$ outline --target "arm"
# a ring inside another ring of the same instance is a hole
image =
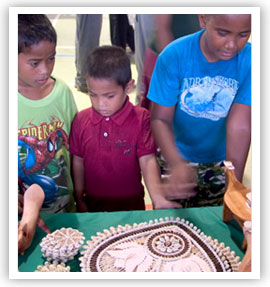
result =
[[[226,143],[226,160],[231,161],[235,167],[235,173],[238,180],[242,182],[243,175],[247,157],[249,150],[251,138],[251,107],[243,104],[233,103],[229,115],[227,122]]]
[[[86,203],[84,199],[85,190],[84,189],[84,169],[83,158],[80,157],[75,155],[71,155],[72,170],[72,174],[74,187],[74,195],[77,206],[78,211],[81,212],[88,212],[88,208]]]
[[[154,137],[157,144],[160,148],[163,155],[168,164],[172,167],[178,164],[184,162],[180,155],[175,144],[175,141],[172,128],[173,122],[174,112],[175,106],[169,107],[162,106],[153,102],[153,106],[151,112],[151,126]]]
[[[41,187],[36,184],[32,184],[25,192],[24,196],[19,198],[19,208],[20,206],[19,212],[22,212],[22,217],[18,227],[18,253],[23,255],[25,250],[30,246],[34,237],[35,232],[37,224],[41,228],[47,233],[51,232],[44,221],[39,217],[39,213],[43,203],[45,195]]]
[[[156,158],[154,154],[149,154],[151,155],[146,155],[139,158],[139,162],[143,177],[148,191],[153,204],[153,208],[155,209],[170,208],[179,208],[182,206],[181,205],[175,202],[167,200],[164,195],[162,191],[161,184],[161,180],[160,171]]]
[[[173,35],[171,31],[171,27],[172,15],[170,14],[158,14],[155,16],[156,30],[156,38],[158,51],[161,52],[170,42],[174,40],[174,39]]]
[[[180,156],[177,146],[176,146],[172,127],[173,123],[174,111],[175,107],[165,107],[155,103],[153,103],[151,114],[151,126],[154,137],[158,146],[159,146],[164,157],[171,170],[171,176],[169,180],[169,183],[164,185],[166,189],[166,197],[173,199],[182,199],[190,197],[195,195],[193,188],[196,186],[195,181],[195,177],[192,169],[187,165],[185,160]]]

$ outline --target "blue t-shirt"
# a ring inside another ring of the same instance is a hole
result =
[[[225,159],[226,143],[226,120],[231,106],[233,102],[247,105],[251,105],[251,44],[247,43],[243,49],[230,60],[220,60],[216,62],[208,62],[202,53],[200,47],[200,37],[204,30],[178,39],[174,41],[165,48],[158,58],[152,77],[149,90],[148,97],[151,101],[164,106],[175,106],[175,111],[173,125],[176,142],[178,148],[182,156],[189,161],[203,163],[208,163],[221,161]]]

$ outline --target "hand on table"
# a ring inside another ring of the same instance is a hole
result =
[[[42,218],[41,219],[40,215],[37,221],[37,226],[46,233],[49,234],[51,231],[50,230]]]
[[[22,255],[23,255],[25,250],[31,245],[35,232],[36,225],[30,224],[19,222],[18,233],[18,253]]]
[[[24,222],[20,221],[19,223],[18,230],[18,253],[22,255],[23,255],[25,250],[30,246],[34,237],[36,226],[37,226],[42,229],[46,234],[50,233],[50,231],[48,227],[44,221],[39,217],[36,223],[35,219],[31,220],[28,222]]]
[[[193,191],[196,186],[196,174],[193,168],[184,162],[180,162],[180,163],[173,167],[171,170],[170,176],[166,179],[164,181],[162,185],[163,185],[163,191],[166,196],[167,199],[170,200],[180,199],[184,199],[195,196],[197,192]]]
[[[19,196],[19,213],[22,212],[22,217],[18,227],[18,253],[23,254],[26,249],[31,245],[35,232],[36,226],[38,226],[47,233],[51,233],[49,229],[45,223],[39,216],[39,212],[44,200],[44,193],[41,187],[36,184],[33,184],[26,190],[23,197]]]
[[[245,221],[244,223],[243,230],[245,238],[247,242],[247,247],[246,252],[241,263],[239,267],[239,272],[251,272],[251,229],[251,221]]]
[[[160,198],[154,202],[153,203],[153,209],[169,209],[182,208],[182,205],[174,201],[169,200],[163,197],[162,199],[162,197]]]

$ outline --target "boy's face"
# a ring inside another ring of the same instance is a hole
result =
[[[113,80],[95,78],[91,77],[87,77],[86,80],[88,88],[88,92],[90,96],[92,107],[101,115],[107,117],[111,116],[121,109],[125,101],[126,97],[132,90],[134,84],[134,80],[130,80],[127,85],[125,89],[120,85],[119,85]]]
[[[34,88],[43,86],[47,82],[50,77],[54,67],[56,50],[56,44],[48,41],[42,41],[37,44],[27,48],[22,52],[18,56],[18,82],[19,86],[28,87],[32,87]]]
[[[204,55],[209,62],[215,62],[219,60],[228,60],[234,57],[245,45],[249,38],[251,30],[251,15],[245,14],[222,14],[218,15],[199,15],[199,17],[201,28],[205,28],[206,30],[203,34],[200,43],[201,49]]]

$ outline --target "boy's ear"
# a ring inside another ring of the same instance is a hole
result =
[[[132,78],[127,84],[125,90],[126,94],[130,94],[132,92],[135,82]]]
[[[199,14],[199,17],[198,15],[199,19],[200,26],[202,29],[206,28],[206,15],[204,14]]]

